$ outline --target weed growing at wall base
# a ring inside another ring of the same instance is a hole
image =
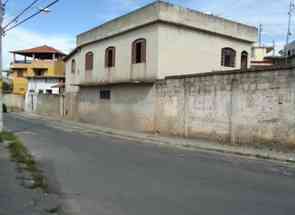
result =
[[[39,188],[43,190],[44,192],[48,193],[48,186],[47,182],[45,178],[41,173],[36,164],[33,157],[22,143],[14,134],[7,132],[2,132],[0,136],[0,140],[3,141],[7,141],[8,143],[7,148],[9,149],[10,153],[11,160],[12,160],[23,166],[24,170],[29,172],[34,182],[32,186],[30,186],[31,189],[35,189]]]

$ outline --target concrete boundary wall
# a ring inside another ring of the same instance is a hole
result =
[[[62,97],[58,95],[39,94],[38,97],[37,102],[36,113],[43,115],[49,116],[60,117],[62,116],[61,104],[61,99]]]
[[[21,95],[11,94],[3,94],[3,104],[5,104],[7,108],[8,111],[15,111],[17,112],[24,111],[25,103],[25,97]]]
[[[258,70],[215,72],[200,74],[168,77],[153,84],[147,85],[122,85],[98,87],[87,87],[81,88],[78,94],[65,94],[65,112],[66,118],[107,127],[128,130],[150,132],[165,135],[172,135],[190,138],[204,138],[228,144],[269,144],[282,148],[281,146],[295,147],[295,68],[276,68],[272,67]],[[112,98],[108,101],[99,99],[99,92],[100,88],[111,90]]]
[[[269,144],[295,146],[295,68],[271,68],[262,70],[252,70],[248,72],[232,71],[194,75],[169,77],[163,81],[156,83],[156,95],[157,95],[155,123],[157,132],[170,135],[177,135],[191,138],[198,137],[215,140],[223,143],[242,144],[254,144],[265,143]]]

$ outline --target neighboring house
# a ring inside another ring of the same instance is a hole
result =
[[[251,67],[254,68],[266,66],[272,66],[273,64],[273,62],[265,57],[269,57],[271,52],[274,50],[274,47],[264,46],[256,46],[256,45],[252,47],[251,56]]]
[[[257,28],[196,11],[176,6],[160,1],[156,2],[83,33],[77,36],[77,47],[65,58],[66,68],[66,96],[78,95],[79,99],[78,108],[65,111],[76,110],[80,120],[112,127],[125,128],[148,131],[153,130],[154,105],[155,101],[154,94],[154,85],[155,81],[163,79],[168,76],[198,73],[206,73],[217,70],[247,69],[250,65],[250,58],[251,48],[257,37]],[[67,104],[71,108],[74,104]]]
[[[36,102],[33,102],[34,98],[38,94],[59,94],[59,88],[52,88],[61,82],[64,82],[65,76],[65,70],[64,63],[62,59],[65,55],[65,54],[59,51],[54,48],[44,45],[44,46],[23,50],[16,51],[12,51],[13,55],[13,61],[11,64],[11,73],[10,77],[13,81],[13,93],[26,96],[26,109],[32,110]],[[24,60],[18,60],[17,57],[22,56]]]
[[[295,56],[295,41],[292,41],[292,42],[284,46],[284,49],[280,51],[280,53],[281,55],[287,57],[285,56],[292,57],[290,56]]]

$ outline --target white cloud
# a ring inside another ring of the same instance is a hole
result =
[[[3,68],[8,70],[12,57],[9,52],[13,50],[18,50],[31,48],[44,45],[48,45],[53,47],[66,53],[70,52],[75,46],[75,37],[73,36],[58,34],[53,34],[47,35],[40,33],[28,30],[20,27],[13,30],[8,33],[3,39]]]

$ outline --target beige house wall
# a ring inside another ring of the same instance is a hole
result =
[[[90,123],[106,127],[126,130],[146,132],[153,132],[154,128],[155,98],[156,98],[154,88],[152,84],[141,85],[135,84],[122,85],[98,88],[96,87],[89,87],[81,88],[79,97],[78,110],[79,120],[83,122]],[[100,99],[99,93],[101,89],[106,89],[111,90],[111,100]]]
[[[215,70],[226,70],[239,69],[241,65],[241,52],[245,50],[248,54],[248,66],[250,65],[251,51],[251,43],[237,40],[230,38],[204,32],[181,27],[177,27],[173,25],[161,24],[159,28],[159,62],[159,71],[158,78],[162,79],[171,75],[178,75],[198,73],[206,73]],[[221,66],[221,50],[226,47],[229,47],[235,49],[237,53],[236,58],[236,63],[235,68]]]
[[[257,28],[219,17],[210,15],[197,11],[185,8],[162,1],[156,1],[146,6],[138,9],[120,17],[116,18],[90,30],[80,34],[77,38],[77,47],[94,41],[99,40],[128,31],[132,29],[159,21],[164,22],[174,23],[202,30],[213,33],[216,33],[230,37],[253,42],[257,40]]]
[[[118,82],[139,81],[153,81],[157,79],[158,69],[158,25],[153,25],[138,29],[121,35],[96,43],[84,47],[76,54],[66,61],[66,92],[77,92],[79,88],[72,85],[87,82],[114,83]],[[147,62],[140,64],[132,64],[131,60],[132,48],[132,43],[138,38],[145,38],[147,42],[146,44],[147,52]],[[115,61],[116,63],[114,68],[105,68],[105,50],[111,46],[116,47],[116,57]],[[91,73],[91,79],[87,81],[85,73],[85,54],[90,51],[94,53],[94,67]],[[72,58],[76,60],[77,69],[75,74],[71,73],[71,66]]]

